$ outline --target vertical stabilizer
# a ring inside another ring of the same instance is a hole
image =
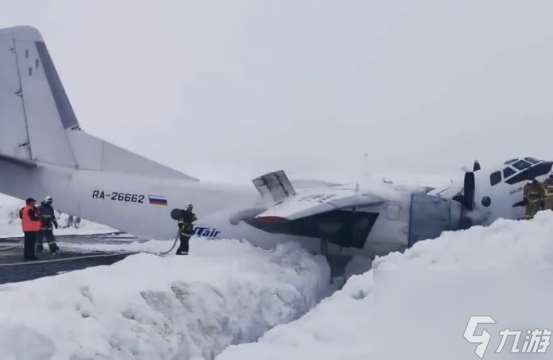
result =
[[[39,31],[30,27],[14,27],[0,31],[0,154],[68,167],[76,167],[76,162],[65,132],[65,128],[78,127],[77,121]]]
[[[6,160],[29,167],[33,164],[47,164],[78,169],[99,171],[128,173],[162,179],[196,180],[196,179],[87,134],[81,130],[77,119],[41,34],[35,28],[25,26],[0,29],[0,160]]]

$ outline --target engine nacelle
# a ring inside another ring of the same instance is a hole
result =
[[[455,200],[445,199],[432,195],[418,194],[412,194],[411,198],[409,228],[408,247],[410,247],[418,241],[428,239],[432,239],[440,236],[443,231],[463,229],[463,218],[464,220],[462,205]]]

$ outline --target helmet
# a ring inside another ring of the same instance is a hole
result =
[[[192,205],[191,203],[187,205],[187,210],[192,210],[193,208],[193,203]]]
[[[26,204],[29,205],[33,204],[37,201],[33,198],[31,197],[26,199]]]
[[[51,203],[53,202],[53,198],[52,197],[48,195],[48,196],[45,197],[43,201],[45,203]]]

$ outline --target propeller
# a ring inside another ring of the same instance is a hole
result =
[[[470,211],[474,210],[475,204],[475,172],[481,170],[481,164],[476,160],[473,165],[473,171],[465,171],[464,183],[464,187],[463,206],[465,209]]]
[[[475,171],[480,170],[480,164],[476,161],[473,166],[473,171],[466,171],[464,178],[464,190],[462,197],[459,199],[461,203],[463,208],[461,220],[461,228],[466,229],[470,228],[474,224],[471,215],[470,217],[471,212],[475,209]]]
[[[462,207],[461,224],[461,228],[467,229],[475,223],[480,223],[480,219],[478,217],[478,213],[475,200],[476,196],[476,189],[475,172],[480,171],[481,167],[479,162],[475,161],[472,168],[472,171],[465,169],[463,194],[454,198],[456,200],[461,203]]]
[[[470,211],[474,210],[475,196],[475,176],[474,172],[466,172],[464,179],[464,191],[462,204],[465,209]]]

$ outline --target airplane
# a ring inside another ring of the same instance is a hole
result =
[[[0,192],[19,198],[53,196],[58,210],[115,228],[143,238],[170,239],[175,238],[176,224],[171,217],[171,211],[192,203],[199,219],[195,224],[195,236],[207,239],[233,238],[245,239],[258,246],[269,248],[281,242],[296,241],[309,250],[326,254],[360,255],[371,257],[404,250],[419,241],[438,237],[442,232],[467,228],[474,225],[487,225],[499,218],[520,219],[524,216],[523,186],[533,178],[543,180],[552,173],[553,162],[526,157],[511,160],[486,172],[477,164],[458,181],[443,188],[431,189],[424,187],[397,185],[389,181],[369,184],[342,184],[321,183],[311,186],[295,187],[282,170],[263,175],[253,180],[254,186],[239,186],[207,183],[116,146],[86,133],[80,126],[45,43],[38,30],[27,26],[0,29]]]

